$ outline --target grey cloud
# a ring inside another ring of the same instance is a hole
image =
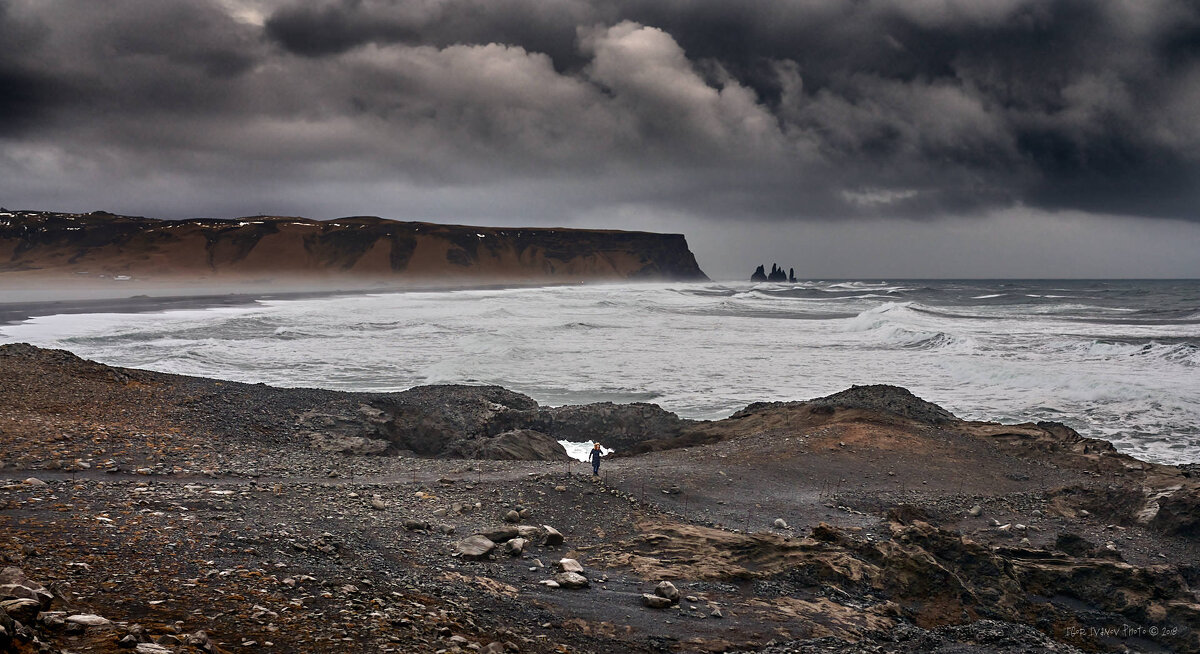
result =
[[[635,206],[723,219],[824,219],[978,213],[1011,205],[1194,219],[1200,176],[1200,7],[1183,0],[1110,1],[1058,0],[800,0],[766,3],[666,0],[446,0],[441,2],[241,0],[201,2],[129,0],[61,6],[33,0],[0,0],[0,42],[17,44],[0,52],[0,176],[4,197],[32,197],[17,180],[61,179],[63,197],[97,191],[93,185],[186,186],[235,188],[250,203],[326,184],[331,190],[353,184],[440,197],[454,188],[472,197],[485,189],[538,188],[523,200],[547,218]]]

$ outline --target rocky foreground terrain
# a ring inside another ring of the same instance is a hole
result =
[[[360,394],[266,387],[108,367],[61,352],[10,344],[0,350],[0,652],[747,652],[969,652],[1200,651],[1200,551],[1200,481],[1191,469],[1143,463],[1057,423],[1010,425],[966,422],[898,387],[868,386],[805,402],[755,404],[723,421],[692,423],[649,404],[543,408],[527,397],[495,387],[426,387],[395,394]],[[596,439],[616,448],[598,477],[566,456],[556,441]]]

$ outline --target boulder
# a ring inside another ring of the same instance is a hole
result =
[[[162,645],[151,643],[138,643],[135,649],[136,654],[173,654],[173,650]]]
[[[539,540],[545,536],[545,532],[541,529],[535,526],[527,525],[517,525],[518,537],[531,541]]]
[[[654,594],[658,596],[666,599],[673,603],[678,602],[681,596],[680,592],[674,584],[669,581],[662,581],[654,588]]]
[[[112,622],[101,616],[94,614],[76,614],[65,618],[66,624],[74,624],[92,628],[112,627]]]
[[[469,560],[475,560],[485,558],[492,553],[497,544],[483,535],[474,535],[459,541],[455,544],[456,552],[463,558]]]
[[[776,518],[773,523],[773,526],[778,529],[787,529],[788,525],[785,520],[781,518]]]
[[[645,606],[656,609],[664,609],[672,606],[673,602],[666,598],[652,594],[642,594],[642,601]]]
[[[556,567],[562,572],[570,572],[582,574],[584,570],[581,564],[575,559],[567,558],[563,558],[556,563]]]
[[[486,531],[480,532],[481,535],[496,543],[501,543],[517,537],[521,534],[518,527],[510,526],[506,526]]]
[[[520,556],[523,554],[527,541],[524,539],[518,537],[505,542],[504,546],[507,553],[511,556]]]
[[[0,601],[0,609],[14,620],[18,621],[25,625],[29,625],[33,623],[41,609],[41,603],[36,600],[24,598],[19,598]]]
[[[547,525],[542,525],[542,528],[545,533],[545,545],[550,547],[562,545],[564,541],[563,535],[555,529]]]
[[[589,586],[589,580],[581,574],[574,572],[561,572],[554,576],[554,581],[558,583],[560,587],[574,589],[581,588],[585,588]]]
[[[7,599],[30,599],[38,601],[44,607],[49,607],[54,595],[41,584],[30,579],[19,568],[10,566],[0,570],[0,600]]]
[[[514,523],[520,522],[521,518],[520,513],[515,510],[509,510],[504,516],[505,522]]]
[[[409,519],[404,521],[403,524],[404,528],[409,531],[429,531],[431,527],[429,522]]]

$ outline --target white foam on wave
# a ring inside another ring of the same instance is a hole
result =
[[[594,441],[576,442],[561,440],[559,442],[564,448],[569,456],[578,461],[590,461],[591,452],[594,448]],[[601,445],[601,453],[606,456],[615,451]]]
[[[1026,301],[943,304],[947,288],[966,296],[1023,295],[1023,287],[950,284],[907,293],[902,302],[836,292],[826,297],[781,297],[746,284],[677,283],[382,294],[272,301],[241,307],[142,314],[94,314],[44,317],[0,328],[0,340],[61,348],[110,364],[279,385],[390,392],[425,383],[498,384],[527,393],[544,404],[647,398],[690,419],[722,418],[753,401],[805,399],[837,392],[853,384],[886,383],[901,385],[968,418],[1065,419],[1086,435],[1110,437],[1122,447],[1156,460],[1200,460],[1200,447],[1179,449],[1176,445],[1200,440],[1200,385],[1196,375],[1200,326],[1104,321],[1104,315],[1123,316],[1137,307],[1075,308],[1083,305]],[[880,283],[810,283],[813,289],[850,284],[880,296]]]

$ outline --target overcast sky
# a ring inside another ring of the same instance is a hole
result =
[[[746,278],[757,264],[777,261],[803,277],[1200,276],[1200,4],[1192,0],[480,0],[0,0],[0,204],[10,208],[113,212],[160,217],[235,216],[265,213],[326,218],[355,214],[477,224],[637,228],[686,233],[705,270],[717,278]]]

